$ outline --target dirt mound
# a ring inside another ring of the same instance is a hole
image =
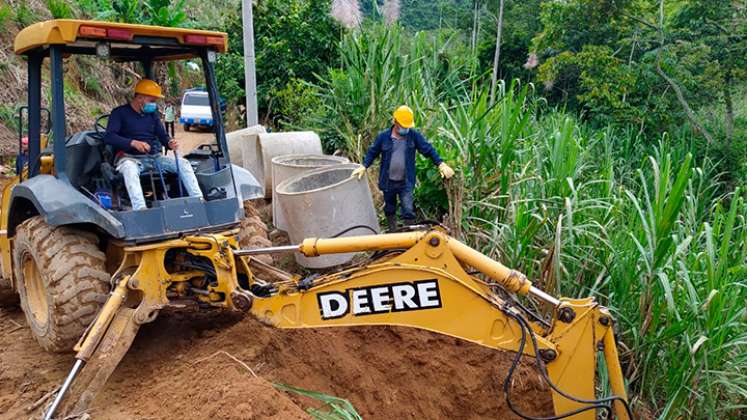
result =
[[[220,311],[204,313],[180,312],[163,313],[154,323],[144,326],[130,351],[92,407],[91,413],[95,419],[165,418],[303,418],[305,408],[319,406],[320,402],[277,391],[268,383],[283,383],[348,399],[364,418],[514,418],[503,399],[501,388],[512,355],[424,331],[404,328],[376,327],[318,330],[277,330],[264,326],[254,319]],[[19,329],[13,323],[23,323],[23,315],[17,309],[0,317],[0,345],[3,349],[0,362],[0,418],[27,418],[26,408],[61,382],[72,363],[72,356],[45,353],[36,345],[25,326]],[[515,377],[513,398],[523,411],[537,415],[551,415],[551,397],[532,368],[521,366]]]
[[[266,380],[253,374],[251,368],[228,353],[216,352],[202,358],[193,360],[189,357],[172,360],[160,358],[165,352],[149,348],[122,367],[122,375],[97,401],[91,411],[94,418],[117,420],[136,418],[230,419],[243,418],[284,419],[305,419],[309,416],[284,394],[277,390]],[[147,346],[163,347],[155,336],[152,342],[148,342]]]
[[[211,313],[166,313],[153,324],[143,328],[138,339],[93,409],[98,413],[120,413],[126,416],[196,418],[270,418],[279,412],[286,418],[302,414],[298,407],[317,406],[318,402],[293,395],[283,396],[265,382],[281,383],[326,393],[350,400],[364,418],[469,418],[480,417],[511,418],[500,391],[511,356],[454,339],[423,331],[403,328],[373,327],[336,330],[305,330],[285,331],[269,328],[249,317],[242,319],[232,314],[218,311]],[[544,391],[534,370],[522,367],[516,375],[515,392],[519,407],[530,413],[549,415],[551,405],[549,393]]]

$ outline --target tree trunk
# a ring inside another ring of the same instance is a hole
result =
[[[495,101],[495,92],[497,83],[499,63],[500,56],[501,36],[503,20],[504,0],[500,0],[499,5],[499,14],[497,27],[496,44],[493,66],[493,70],[491,82],[490,105],[492,106]]]
[[[476,26],[475,43],[475,48],[477,48],[479,41],[479,35],[481,30],[481,26],[480,11],[482,8],[481,0],[477,0],[477,8],[476,12],[477,16]]]
[[[479,12],[478,14],[479,9],[478,4],[479,6],[479,0],[473,0],[473,21],[471,41],[471,50],[474,51],[477,46],[478,30]]]
[[[725,81],[723,88],[726,112],[725,115],[725,134],[726,138],[725,143],[727,153],[731,146],[731,142],[733,137],[734,123],[734,115],[733,102],[731,94],[732,77],[731,70],[728,70],[726,74]]]
[[[664,0],[660,0],[659,11],[659,25],[660,41],[656,59],[656,71],[671,87],[674,91],[678,100],[683,108],[689,121],[699,133],[705,137],[709,145],[714,143],[712,136],[698,120],[697,117],[684,96],[682,90],[675,80],[666,74],[661,67],[661,57],[664,46]]]

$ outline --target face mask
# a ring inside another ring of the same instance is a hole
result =
[[[398,132],[399,135],[404,136],[408,134],[410,130],[409,128],[398,128],[397,132]]]
[[[143,105],[143,112],[146,113],[154,113],[157,109],[157,104],[152,102],[151,102]]]

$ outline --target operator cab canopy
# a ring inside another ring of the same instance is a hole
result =
[[[28,70],[27,111],[29,147],[27,173],[28,177],[13,188],[11,199],[23,204],[19,208],[43,214],[49,224],[86,226],[105,232],[111,237],[130,242],[156,241],[193,232],[234,228],[239,222],[244,209],[240,206],[247,182],[237,187],[232,169],[219,109],[218,94],[213,65],[217,54],[227,50],[227,34],[221,32],[96,21],[59,19],[36,23],[19,32],[14,41],[14,53],[26,57]],[[93,131],[84,131],[68,136],[65,111],[65,95],[64,58],[77,55],[89,55],[116,62],[140,62],[144,78],[153,79],[154,62],[172,60],[194,60],[201,62],[212,109],[217,120],[215,132],[217,147],[200,156],[196,173],[203,195],[208,196],[213,191],[212,198],[204,201],[183,195],[178,177],[160,177],[160,190],[151,177],[151,208],[136,211],[128,209],[122,181],[111,168],[111,155],[103,145],[98,118]],[[43,62],[48,59],[51,96],[49,101],[51,136],[42,136],[41,126]],[[91,190],[110,194],[112,201],[107,208]],[[51,155],[47,165],[42,167],[43,158]],[[62,200],[57,194],[66,190]],[[107,165],[98,164],[105,159]]]
[[[227,33],[179,28],[175,28],[97,21],[61,19],[41,22],[28,26],[18,33],[15,39],[14,48],[16,54],[23,55],[46,49],[49,45],[63,45],[62,53],[97,55],[97,46],[108,46],[108,56],[117,61],[151,61],[176,60],[199,58],[199,51],[207,47],[219,53],[225,52],[227,48]],[[98,51],[100,56],[104,51]]]

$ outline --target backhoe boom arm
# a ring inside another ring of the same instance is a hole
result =
[[[437,230],[326,239],[307,239],[295,249],[307,256],[374,250],[405,250],[393,258],[377,260],[367,265],[312,279],[275,283],[276,289],[269,297],[254,297],[251,312],[262,321],[277,328],[308,328],[371,325],[390,325],[415,327],[467,340],[487,347],[539,357],[546,368],[548,378],[558,390],[577,399],[570,399],[554,389],[552,393],[555,412],[560,415],[591,406],[586,401],[595,400],[595,383],[598,351],[603,350],[612,391],[619,399],[613,408],[619,418],[629,418],[624,404],[626,394],[612,330],[612,319],[607,310],[592,299],[557,299],[536,288],[520,273],[508,268]],[[501,288],[519,294],[529,294],[552,305],[554,315],[549,329],[527,322],[516,322],[525,315],[501,297]],[[594,420],[597,413],[592,408],[570,418]],[[485,275],[486,280],[466,273],[465,267],[470,267]]]

